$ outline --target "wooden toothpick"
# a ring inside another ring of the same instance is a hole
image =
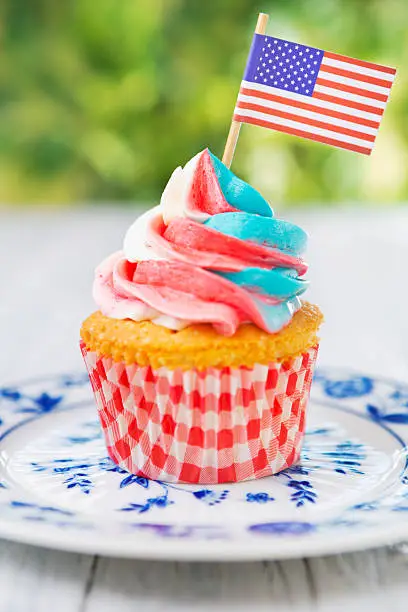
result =
[[[231,122],[231,124],[224,151],[222,160],[225,165],[229,168],[231,165],[239,135],[241,126],[241,122],[235,121],[234,118]],[[259,13],[257,24],[255,29],[255,33],[264,35],[266,31],[269,15],[264,13]]]

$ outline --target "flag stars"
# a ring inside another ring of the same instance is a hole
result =
[[[252,80],[266,86],[273,87],[302,95],[312,95],[314,86],[323,52],[319,55],[315,49],[271,37],[267,37],[263,45],[259,47],[260,51],[256,65],[254,66]]]

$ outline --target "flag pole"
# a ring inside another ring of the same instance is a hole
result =
[[[225,165],[229,168],[231,165],[239,136],[241,126],[241,122],[236,121],[232,119],[230,128],[225,147],[222,160]],[[269,15],[264,13],[259,13],[257,24],[255,30],[255,34],[259,34],[264,35],[266,31]]]

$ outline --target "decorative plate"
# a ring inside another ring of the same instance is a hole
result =
[[[0,535],[11,540],[77,552],[125,557],[185,560],[218,560],[275,559],[336,553],[395,543],[408,537],[408,386],[397,382],[329,369],[319,371],[314,380],[306,437],[301,462],[276,476],[240,484],[210,486],[172,485],[131,475],[118,467],[107,457],[88,380],[85,375],[63,375],[0,388]]]

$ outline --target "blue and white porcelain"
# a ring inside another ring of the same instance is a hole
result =
[[[349,372],[330,370],[319,370],[313,385],[306,438],[300,463],[276,476],[238,484],[209,486],[173,485],[131,475],[115,465],[107,456],[88,379],[85,375],[64,375],[0,388],[0,536],[13,540],[79,552],[126,557],[211,560],[284,558],[344,552],[408,539],[408,385]]]

